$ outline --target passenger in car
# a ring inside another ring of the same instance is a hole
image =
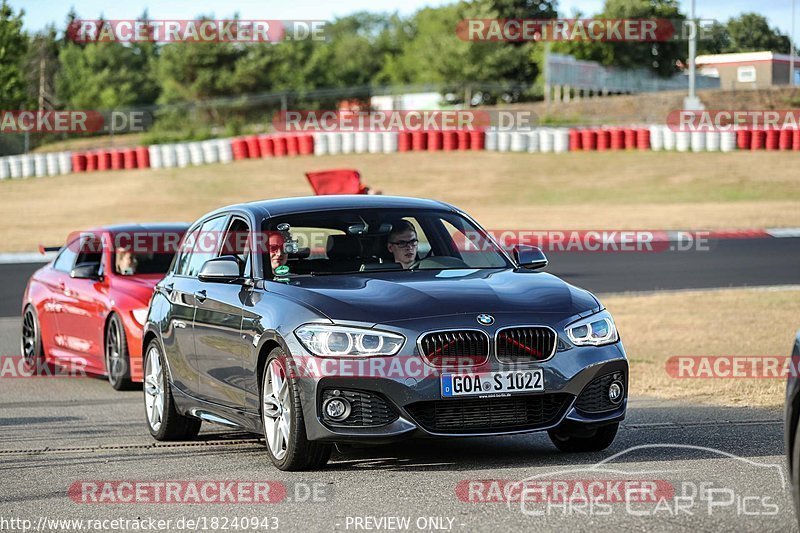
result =
[[[115,265],[117,273],[121,275],[128,276],[134,275],[136,273],[136,269],[138,265],[137,259],[129,248],[121,247],[116,250]]]
[[[273,272],[280,266],[286,265],[288,257],[285,247],[287,240],[286,236],[280,232],[271,232],[268,241],[268,251]]]
[[[387,247],[394,257],[394,261],[401,264],[404,269],[408,269],[417,259],[418,239],[414,225],[405,219],[394,223],[391,231],[388,236]]]

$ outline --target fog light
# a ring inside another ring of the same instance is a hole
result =
[[[608,397],[610,402],[614,404],[618,404],[622,401],[624,389],[622,382],[618,381],[613,381],[610,385],[608,391]]]
[[[346,419],[351,413],[351,406],[348,400],[342,397],[336,397],[330,398],[324,402],[323,409],[326,418],[335,421],[341,421]]]

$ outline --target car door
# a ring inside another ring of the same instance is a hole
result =
[[[59,312],[57,316],[58,331],[58,346],[64,351],[57,356],[70,359],[72,363],[81,365],[89,370],[102,372],[104,368],[103,359],[103,319],[107,308],[105,296],[107,287],[99,275],[102,256],[102,244],[98,236],[88,235],[80,239],[77,256],[70,270],[80,266],[92,266],[99,277],[92,279],[84,279],[72,278],[68,272],[61,270],[57,293]]]
[[[39,313],[40,329],[44,345],[49,347],[48,353],[55,357],[69,357],[65,349],[65,342],[60,333],[59,324],[59,317],[68,303],[66,292],[69,275],[77,258],[80,243],[79,239],[75,239],[62,248],[51,267],[47,269],[39,279],[46,290]]]
[[[242,336],[242,315],[243,301],[250,292],[249,284],[208,282],[198,281],[197,304],[194,321],[195,347],[200,375],[199,391],[203,399],[234,408],[242,408],[244,404],[244,394],[246,378],[245,363],[249,358],[250,346]],[[222,245],[214,256],[235,256],[240,264],[240,273],[243,278],[251,278],[249,241],[250,225],[244,216],[234,215],[229,220],[223,234]]]

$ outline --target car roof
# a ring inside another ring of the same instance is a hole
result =
[[[121,233],[148,232],[184,232],[189,228],[189,223],[124,223],[119,224],[94,227],[88,230],[90,232],[107,232],[112,234]]]
[[[342,209],[384,209],[399,208],[412,210],[427,209],[445,209],[451,211],[456,209],[452,206],[437,200],[396,196],[372,195],[323,195],[319,196],[294,197],[275,199],[232,205],[219,209],[214,212],[223,212],[236,209],[253,212],[259,211],[268,216],[280,216],[313,211],[337,210]]]

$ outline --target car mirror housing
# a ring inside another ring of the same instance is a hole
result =
[[[547,266],[548,260],[542,250],[536,246],[524,245],[518,245],[514,247],[514,257],[518,265],[523,268],[534,270],[543,268]]]
[[[209,282],[228,283],[242,279],[239,262],[232,256],[221,256],[221,257],[210,259],[204,263],[198,275],[199,281]]]
[[[76,265],[70,272],[70,277],[76,279],[85,279],[100,280],[102,276],[100,272],[100,265],[96,264],[82,264],[80,265]]]

